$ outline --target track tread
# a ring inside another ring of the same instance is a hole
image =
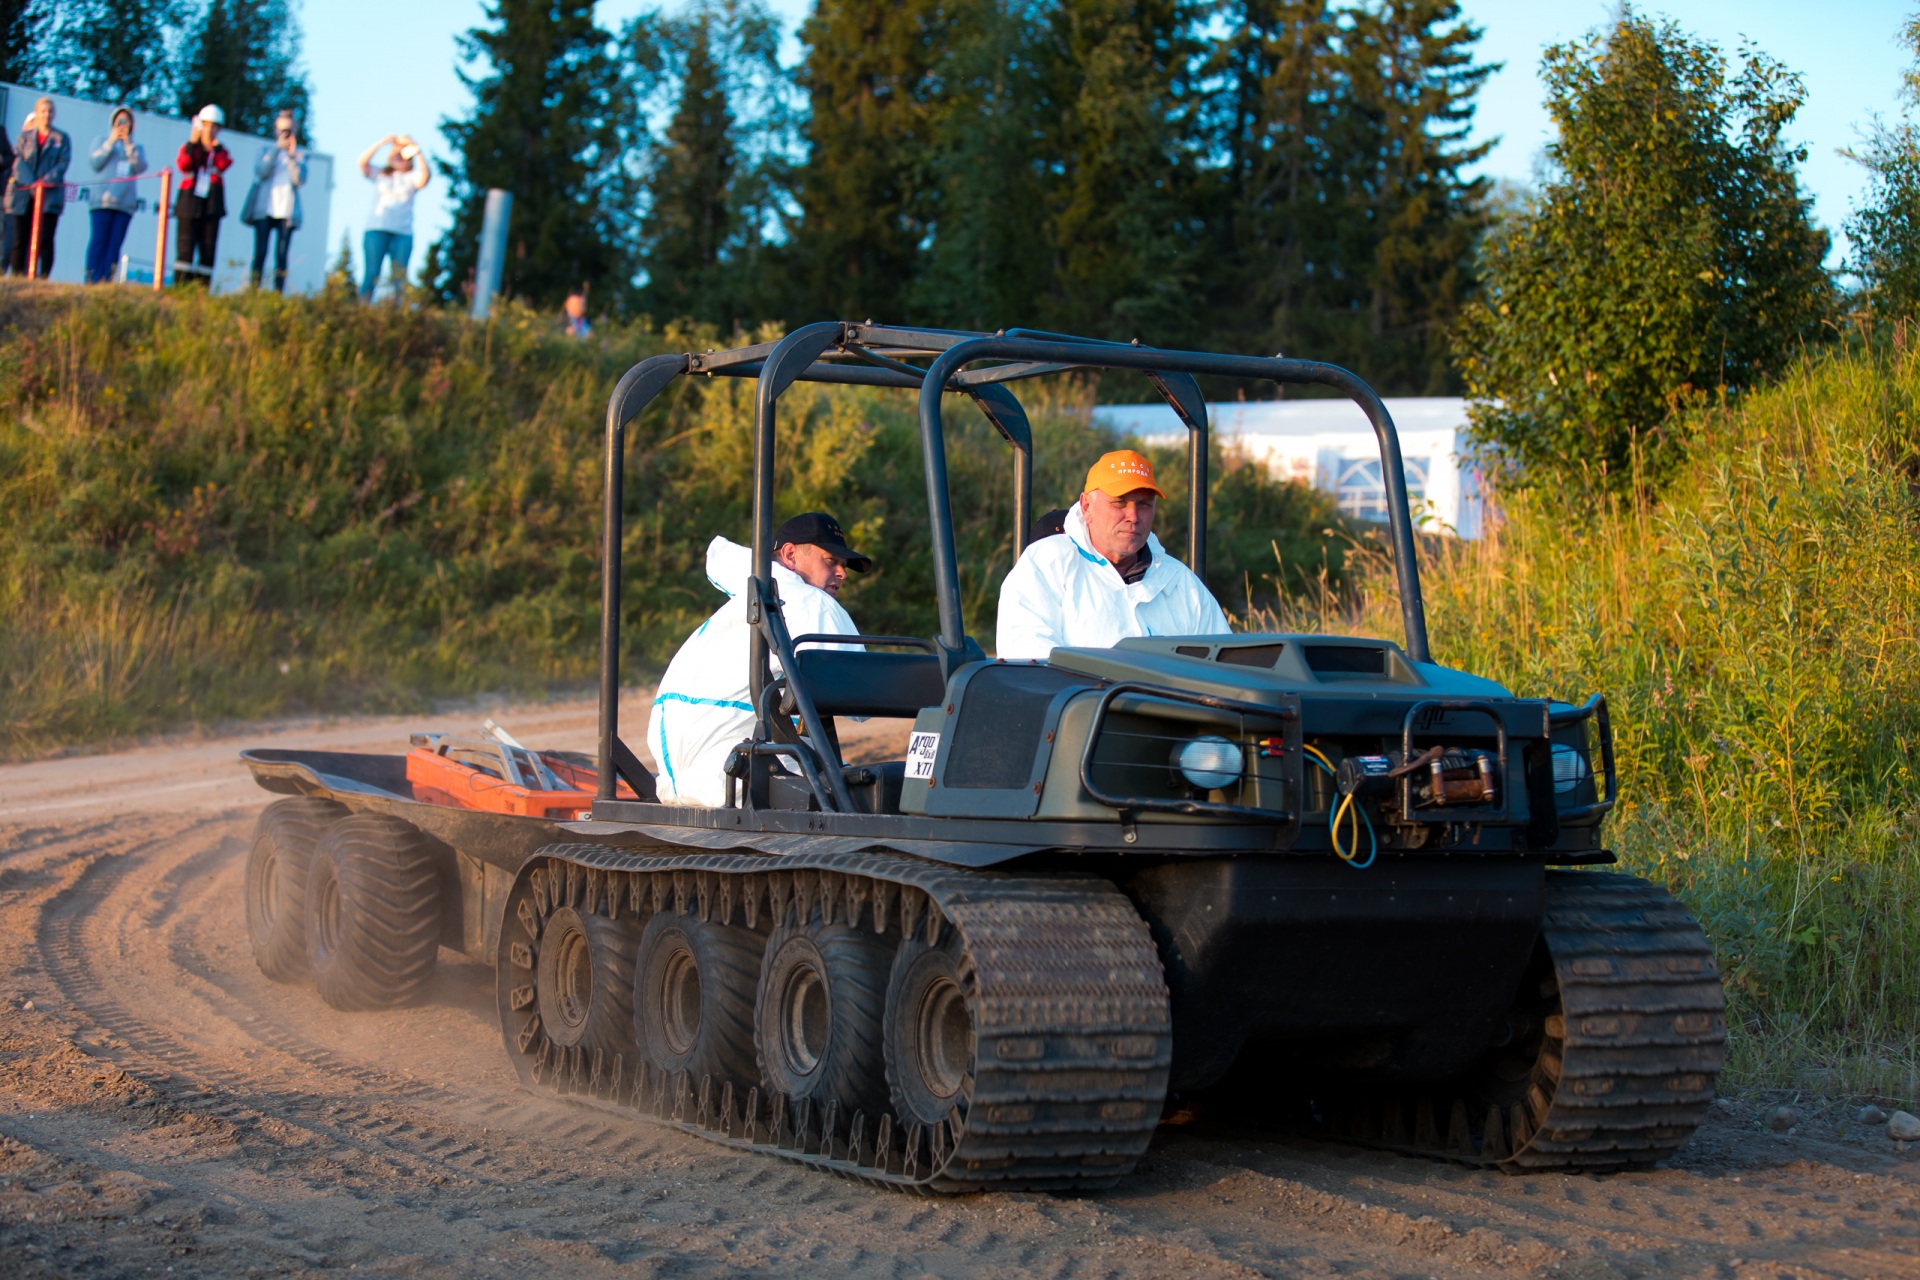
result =
[[[821,1138],[819,1113],[807,1113],[805,1133],[744,1132],[744,1107],[736,1097],[732,1114],[716,1117],[717,1099],[699,1100],[699,1083],[683,1079],[594,1084],[583,1064],[559,1061],[539,1047],[536,1027],[521,1051],[526,1018],[502,1006],[508,1051],[527,1084],[596,1105],[636,1108],[721,1144],[759,1149],[856,1178],[931,1194],[989,1189],[1084,1190],[1112,1186],[1143,1154],[1159,1120],[1171,1066],[1171,1025],[1167,991],[1153,940],[1137,912],[1110,882],[1094,876],[1030,876],[952,868],[881,852],[783,857],[665,851],[649,856],[599,845],[564,845],[545,848],[514,891],[502,940],[503,991],[513,946],[532,943],[515,903],[560,894],[617,911],[648,901],[655,909],[708,909],[723,878],[753,877],[765,911],[766,889],[830,903],[834,918],[871,928],[875,890],[886,892],[885,929],[952,930],[963,942],[975,984],[976,1069],[969,1101],[940,1126],[914,1128],[911,1152],[897,1127],[889,1151],[875,1155],[876,1116],[861,1116],[866,1146],[850,1153],[851,1117],[837,1116],[834,1134]],[[755,1124],[769,1124],[773,1109],[764,1103]]]

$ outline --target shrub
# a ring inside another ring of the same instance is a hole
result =
[[[1628,11],[1611,26],[1579,42],[1548,49],[1543,71],[1558,138],[1549,149],[1552,174],[1540,192],[1491,232],[1482,250],[1483,292],[1463,316],[1457,354],[1470,399],[1473,435],[1513,468],[1519,483],[1627,491],[1640,467],[1656,482],[1679,463],[1690,422],[1679,410],[1758,385],[1818,334],[1831,308],[1831,288],[1822,265],[1828,239],[1813,226],[1794,171],[1805,155],[1781,140],[1803,97],[1799,78],[1756,53],[1732,79],[1718,49]]]

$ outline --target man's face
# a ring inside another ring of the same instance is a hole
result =
[[[54,104],[49,100],[43,98],[36,103],[35,113],[36,125],[39,130],[44,131],[49,128],[54,119]]]
[[[1111,561],[1125,560],[1138,553],[1151,533],[1157,497],[1152,490],[1138,489],[1117,498],[1097,489],[1081,494],[1080,505],[1095,549]]]
[[[786,543],[776,550],[776,559],[810,584],[837,597],[847,575],[846,561],[820,547],[810,544]]]
[[[582,295],[575,294],[567,297],[564,305],[566,314],[571,318],[578,319],[584,316],[586,308],[585,300]]]

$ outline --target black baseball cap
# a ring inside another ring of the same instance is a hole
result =
[[[872,569],[872,560],[847,546],[845,533],[837,520],[825,512],[808,512],[791,517],[778,528],[773,539],[774,549],[787,544],[814,545],[844,560],[849,569],[863,573]]]
[[[1052,509],[1034,521],[1029,531],[1028,538],[1029,545],[1049,537],[1064,534],[1068,508]]]

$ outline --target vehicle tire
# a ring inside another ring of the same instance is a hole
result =
[[[885,1110],[887,1095],[882,1030],[883,1010],[895,945],[883,936],[844,923],[822,924],[816,917],[804,923],[781,924],[770,936],[762,965],[755,1011],[756,1048],[761,1081],[770,1092],[821,1105],[837,1100],[845,1115],[857,1110],[877,1115]]]
[[[257,967],[271,980],[284,983],[302,982],[309,976],[304,917],[305,888],[313,849],[329,825],[349,812],[335,801],[312,797],[282,799],[269,805],[257,821],[247,862],[245,891],[248,934]]]
[[[887,1082],[891,1104],[901,1124],[935,1125],[959,1108],[963,1117],[970,1105],[976,1056],[975,982],[950,932],[946,945],[930,947],[919,937],[907,939],[894,961],[885,1004],[884,1037]]]
[[[709,1075],[716,1089],[731,1081],[740,1090],[756,1084],[753,1036],[753,1005],[765,935],[750,929],[700,920],[670,911],[657,912],[642,931],[634,975],[633,1015],[638,1046],[652,1069],[672,1075],[684,1072],[695,1085]]]
[[[533,984],[537,1011],[546,1034],[559,1047],[603,1051],[607,1056],[631,1054],[635,1034],[633,1017],[634,967],[640,932],[634,923],[562,906],[547,918],[542,928]]]
[[[354,814],[331,824],[313,853],[306,889],[305,926],[309,961],[321,998],[339,1010],[363,1010],[393,1007],[416,998],[433,976],[440,935],[438,873],[434,853],[423,833],[402,820],[379,814]]]

